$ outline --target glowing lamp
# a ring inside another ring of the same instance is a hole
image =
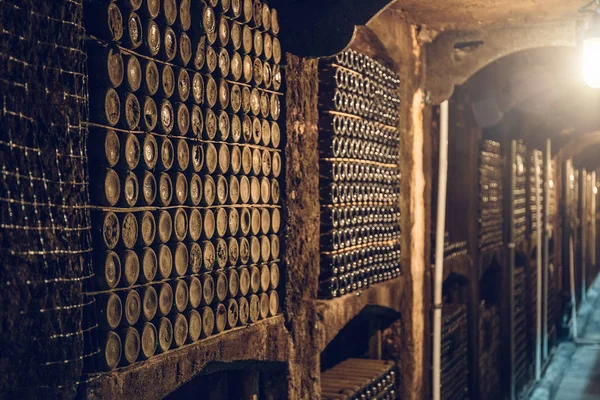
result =
[[[583,55],[582,59],[583,75],[584,80],[587,85],[593,88],[600,88],[600,27],[596,27],[591,29],[586,30],[583,42]]]

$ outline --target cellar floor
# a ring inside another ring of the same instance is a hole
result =
[[[543,377],[531,396],[529,400],[589,400],[600,399],[600,279],[596,279],[595,283],[589,291],[586,301],[582,304],[578,318],[579,328],[579,344],[571,341],[561,343],[555,352],[551,362],[546,369]]]

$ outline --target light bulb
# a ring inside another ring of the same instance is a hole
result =
[[[593,186],[593,194],[596,195],[598,191],[597,187],[595,186]]]
[[[587,85],[593,88],[600,88],[600,28],[595,28],[586,31],[584,40],[583,41],[583,57],[582,55],[583,78]]]

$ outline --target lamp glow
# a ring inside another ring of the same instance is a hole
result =
[[[593,88],[600,88],[600,29],[594,28],[585,32],[585,37],[583,41],[583,55],[582,59],[583,75],[584,80],[587,85]]]

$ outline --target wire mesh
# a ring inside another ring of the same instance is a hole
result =
[[[83,337],[90,331],[82,322],[83,309],[91,305],[82,297],[82,288],[92,274],[89,261],[91,247],[86,164],[86,89],[85,55],[83,51],[82,2],[77,0],[53,1],[30,0],[0,2],[0,164],[0,252],[2,256],[0,301],[2,305],[0,312],[1,371],[0,386],[3,395],[21,398],[68,398],[74,395],[86,354],[83,347]]]

